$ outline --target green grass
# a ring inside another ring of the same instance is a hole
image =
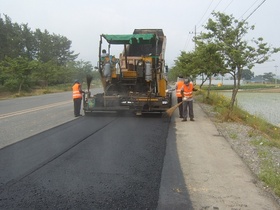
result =
[[[214,91],[211,91],[210,97],[208,99],[206,96],[206,91],[201,90],[203,91],[199,91],[203,96],[203,102],[212,105],[215,111],[219,113],[220,115],[221,120],[229,120],[238,122],[246,124],[259,131],[267,138],[270,140],[269,144],[280,149],[280,128],[276,126],[269,123],[263,119],[257,116],[253,115],[252,115],[238,107],[234,107],[233,111],[229,110],[230,99]]]
[[[246,85],[241,85],[240,90],[245,90],[260,89],[264,89],[275,88],[275,85],[269,84],[244,84]],[[211,86],[211,90],[231,90],[233,89],[233,85],[224,85],[220,86]],[[202,90],[207,90],[208,86],[206,85],[205,84],[202,88]]]
[[[0,99],[4,99],[20,97],[29,96],[39,95],[53,93],[69,91],[71,91],[71,84],[60,84],[62,85],[49,86],[44,88],[38,87],[32,88],[34,89],[22,90],[19,94],[18,91],[7,91],[5,88],[1,87],[0,88]]]
[[[258,137],[260,138],[253,139],[250,143],[255,146],[271,146],[269,143],[269,141],[263,137]]]
[[[202,102],[212,105],[215,111],[219,113],[219,118],[223,121],[228,120],[245,124],[253,128],[247,134],[254,139],[250,143],[258,148],[258,154],[262,161],[261,164],[261,170],[259,176],[260,179],[275,192],[276,195],[280,196],[280,175],[279,166],[273,162],[271,157],[271,153],[266,151],[262,150],[263,147],[275,147],[280,149],[280,128],[273,125],[267,122],[263,119],[258,117],[259,116],[252,115],[245,111],[235,106],[232,112],[229,111],[229,106],[230,100],[224,96],[219,94],[212,90],[208,99],[206,96],[206,91],[202,90],[197,92],[196,94],[202,94]],[[237,135],[236,133],[231,133],[230,136],[232,139],[236,139]]]
[[[237,133],[231,133],[229,134],[230,138],[235,139],[237,139]]]
[[[280,196],[280,174],[275,167],[272,160],[270,159],[266,160],[262,162],[261,169],[261,171],[259,175],[260,179],[264,182],[274,191],[276,195]]]
[[[7,91],[5,88],[1,87],[0,88],[0,99],[4,99],[29,96],[41,95],[46,94],[63,92],[68,91],[72,91],[72,83],[66,83],[68,84],[63,84],[45,87],[45,88],[40,87],[36,87],[27,91],[26,90],[22,90],[20,93],[20,95],[17,91],[11,92],[13,91]],[[100,87],[102,86],[100,81],[92,81],[91,88],[95,88]],[[87,89],[87,86],[84,82],[82,85],[82,89],[85,90]]]

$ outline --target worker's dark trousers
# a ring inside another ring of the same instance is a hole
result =
[[[179,116],[182,117],[183,115],[183,105],[181,105],[183,104],[179,105]],[[177,103],[183,102],[182,101],[182,97],[177,97]]]
[[[189,113],[190,120],[191,119],[195,118],[194,117],[193,106],[193,101],[183,101],[183,118],[186,119],[187,119]]]
[[[80,114],[81,104],[82,98],[76,98],[78,99],[73,99],[74,103],[74,114],[75,116],[79,116]]]

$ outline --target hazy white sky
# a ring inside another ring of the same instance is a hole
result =
[[[37,28],[43,30],[47,30],[51,33],[63,35],[72,41],[72,49],[76,53],[80,53],[79,58],[85,61],[89,61],[96,66],[100,34],[131,34],[135,28],[159,28],[163,30],[167,38],[166,61],[170,68],[174,63],[173,61],[179,56],[181,51],[191,51],[194,47],[193,40],[195,25],[197,29],[197,33],[203,32],[203,26],[211,16],[212,11],[219,11],[231,15],[240,20],[247,18],[253,12],[254,12],[248,19],[249,25],[255,25],[255,30],[249,32],[248,36],[251,38],[263,37],[265,41],[275,47],[280,47],[280,11],[280,0],[144,0],[140,1],[132,0],[67,0],[0,0],[0,15],[7,14],[14,22],[28,24],[33,31]],[[271,61],[261,65],[257,65],[253,70],[257,75],[269,72],[280,74],[280,55],[279,53],[270,58]],[[264,1],[265,1],[255,12],[253,11]]]

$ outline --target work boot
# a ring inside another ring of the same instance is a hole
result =
[[[185,119],[184,117],[182,121],[187,121],[186,117]]]
[[[191,121],[195,121],[192,117],[190,120]]]

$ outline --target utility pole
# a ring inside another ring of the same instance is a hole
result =
[[[189,32],[189,34],[194,34],[194,38],[195,46],[194,45],[195,48],[195,52],[196,50],[197,45],[196,47],[197,33],[196,26],[195,24],[194,32]],[[202,75],[202,82],[204,79],[204,75],[202,72],[201,77]],[[196,78],[195,79],[196,81]]]
[[[195,48],[196,51],[196,35],[197,37],[196,33],[197,34],[196,30],[196,26],[195,24],[195,28],[194,32],[189,32],[190,34],[194,34]]]
[[[196,24],[195,26],[195,34],[194,38],[195,42],[195,51],[196,49],[196,35],[197,37],[196,32]]]
[[[273,66],[275,67],[275,88],[277,85],[277,70],[278,66],[277,65]]]

